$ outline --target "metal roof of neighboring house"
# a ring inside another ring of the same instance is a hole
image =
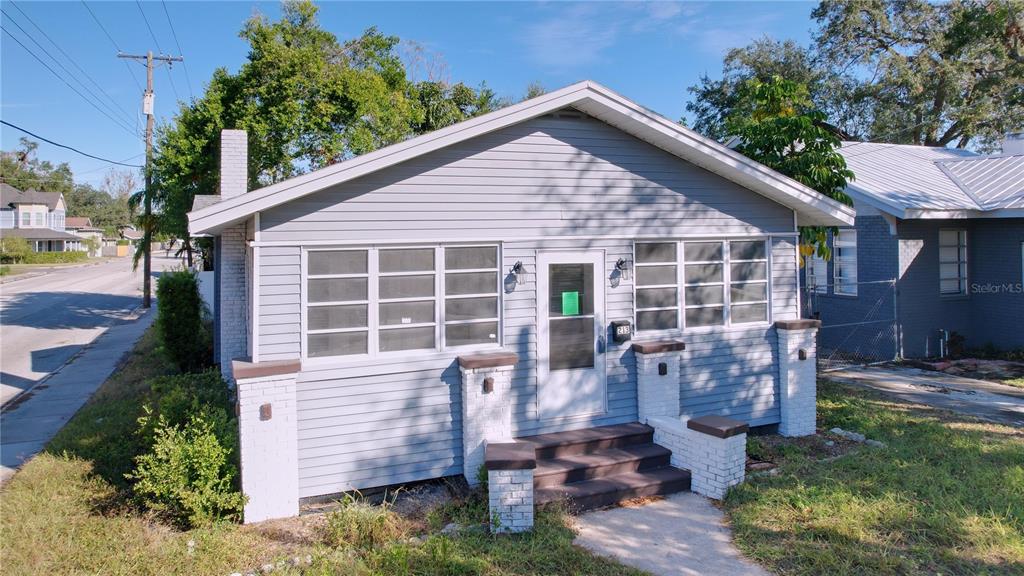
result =
[[[721,176],[793,210],[802,225],[852,225],[854,213],[853,209],[644,107],[593,81],[582,81],[537,97],[299,176],[223,200],[189,213],[189,227],[192,234],[216,234],[226,226],[259,212],[469,139],[496,131],[564,108],[571,107],[645,141],[675,156]]]
[[[23,238],[27,240],[71,240],[80,241],[82,238],[73,234],[46,228],[14,228],[12,229],[0,229],[0,237],[16,237]]]
[[[1022,217],[1024,212],[1005,211],[1024,208],[1024,156],[980,156],[967,150],[913,145],[859,142],[844,142],[840,150],[855,177],[846,190],[851,196],[899,218]]]
[[[1009,155],[984,157],[939,162],[940,167],[963,189],[971,194],[986,211],[1005,208],[1024,208],[1024,155]]]
[[[6,183],[0,183],[0,205],[4,206],[18,204],[42,204],[46,205],[52,210],[56,208],[61,197],[61,193],[57,192],[41,192],[33,190],[20,190]]]

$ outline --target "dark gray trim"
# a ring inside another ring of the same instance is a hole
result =
[[[687,421],[687,427],[692,430],[720,438],[728,438],[739,434],[746,433],[749,429],[748,424],[743,422],[722,416],[712,415],[708,415],[692,419]]]
[[[249,358],[237,359],[232,361],[232,373],[235,380],[242,379],[255,378],[298,373],[301,369],[301,362],[298,360],[289,360],[262,362],[256,363],[251,362]]]
[[[502,351],[500,352],[491,352],[477,353],[459,356],[458,361],[461,368],[470,369],[489,368],[507,366],[514,366],[518,361],[518,354],[508,351]]]
[[[811,319],[798,319],[794,320],[782,320],[774,322],[777,329],[789,330],[810,329],[817,329],[821,327],[821,320]]]
[[[633,342],[632,347],[635,353],[646,354],[663,353],[667,352],[684,351],[686,346],[684,341],[675,339],[668,339],[667,340],[640,342]]]
[[[534,445],[526,442],[510,442],[506,443],[487,443],[485,450],[485,466],[487,470],[520,470],[536,468],[536,458]]]

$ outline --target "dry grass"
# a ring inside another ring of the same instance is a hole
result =
[[[838,426],[888,443],[887,449],[857,448],[840,458],[824,462],[795,442],[784,448],[776,445],[769,457],[780,465],[778,476],[754,478],[731,492],[725,504],[735,531],[735,542],[748,556],[783,574],[1024,574],[1024,432],[1015,428],[985,423],[932,408],[894,401],[869,391],[823,382],[819,394],[819,428],[826,429]]]

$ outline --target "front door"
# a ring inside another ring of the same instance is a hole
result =
[[[604,253],[599,251],[580,252],[539,252],[537,262],[538,294],[538,393],[540,417],[546,419],[601,413],[606,411],[605,337],[604,320]]]

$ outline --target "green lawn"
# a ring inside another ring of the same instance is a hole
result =
[[[836,426],[888,443],[884,450],[861,446],[845,456],[830,462],[815,461],[794,444],[769,456],[780,464],[780,475],[753,478],[730,494],[725,505],[735,532],[736,543],[747,556],[782,574],[1024,574],[1024,430],[989,424],[926,407],[891,401],[869,391],[823,382],[819,390],[819,428],[828,430]]]
[[[1020,388],[1024,388],[1024,377],[1020,377],[1022,378],[1017,378],[1005,380],[1000,381],[1001,384],[1012,386]]]
[[[356,528],[353,532],[326,529],[324,518],[315,516],[248,526],[228,524],[182,532],[163,523],[133,505],[124,476],[138,448],[133,431],[148,389],[145,379],[174,371],[159,352],[159,340],[151,328],[126,361],[40,455],[27,464],[0,492],[0,554],[3,574],[216,575],[253,571],[264,564],[309,557],[312,563],[276,569],[273,574],[484,574],[489,575],[576,574],[597,575],[640,574],[609,560],[600,559],[573,545],[568,515],[556,508],[538,512],[536,530],[528,535],[494,537],[482,530],[469,530],[451,538],[437,532],[449,522],[480,525],[487,522],[486,502],[478,495],[449,504],[421,519],[400,518],[389,510],[361,504],[350,506],[333,516],[342,526],[351,521]]]

